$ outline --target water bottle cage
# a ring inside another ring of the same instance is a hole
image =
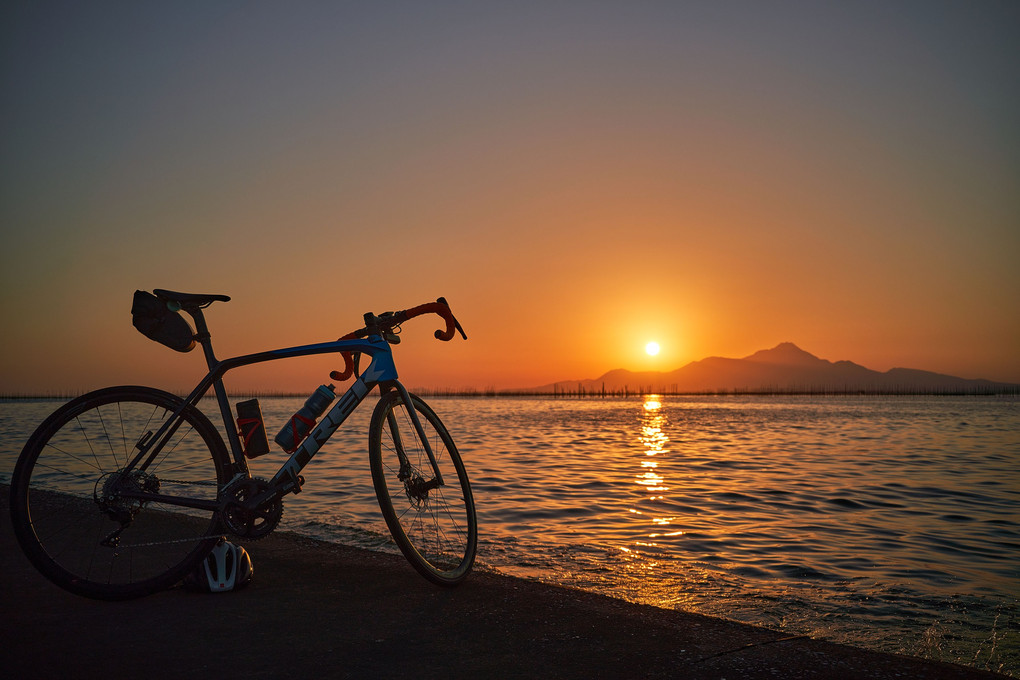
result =
[[[237,421],[239,435],[242,439],[244,448],[246,451],[252,438],[256,433],[258,428],[263,422],[257,418],[238,418]],[[248,429],[246,433],[246,427],[251,425],[255,426]]]
[[[297,449],[303,439],[315,424],[315,420],[308,419],[298,413],[293,415],[290,421],[290,425],[292,433],[293,441],[292,448],[285,449],[287,453],[291,453]],[[303,435],[298,427],[298,421],[305,424],[308,428]]]

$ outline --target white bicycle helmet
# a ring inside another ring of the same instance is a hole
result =
[[[250,557],[243,547],[221,540],[213,549],[185,579],[185,585],[190,588],[207,592],[225,592],[242,588],[251,581],[253,570]]]

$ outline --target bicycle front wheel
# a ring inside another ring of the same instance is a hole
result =
[[[457,585],[470,571],[474,561],[477,542],[477,526],[473,499],[468,478],[459,454],[446,428],[428,405],[415,395],[410,397],[443,480],[440,484],[431,461],[411,418],[411,412],[398,392],[394,391],[384,395],[374,410],[370,427],[369,453],[374,486],[385,519],[392,535],[403,554],[419,573],[436,584],[447,586]]]
[[[125,473],[125,467],[139,450],[138,443],[155,434],[180,406],[183,400],[171,394],[145,387],[116,387],[90,393],[66,403],[42,423],[26,445],[16,465],[11,482],[11,514],[15,534],[28,559],[50,580],[75,594],[102,599],[125,599],[149,594],[174,585],[209,552],[216,540],[218,525],[216,510],[188,508],[193,501],[216,502],[219,487],[229,479],[229,457],[219,432],[201,412],[189,406],[168,442],[150,463]],[[124,490],[161,494],[168,502],[160,503],[121,496]]]

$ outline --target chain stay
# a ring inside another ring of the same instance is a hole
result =
[[[178,543],[183,543],[201,541],[207,540],[215,537],[215,535],[208,535],[206,536],[201,536],[140,543],[122,544],[118,542],[115,546],[110,546],[116,549],[148,547]],[[220,482],[212,481],[178,480],[159,478],[160,483],[203,486],[218,486]]]

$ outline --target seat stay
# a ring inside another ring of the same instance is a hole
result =
[[[141,437],[134,445],[138,451],[122,470],[124,476],[136,468],[142,471],[147,470],[154,460],[167,444],[172,436],[176,433],[183,421],[183,413],[190,405],[195,403],[197,398],[193,400],[189,397],[178,406],[171,417],[167,418],[155,433],[150,430]]]

